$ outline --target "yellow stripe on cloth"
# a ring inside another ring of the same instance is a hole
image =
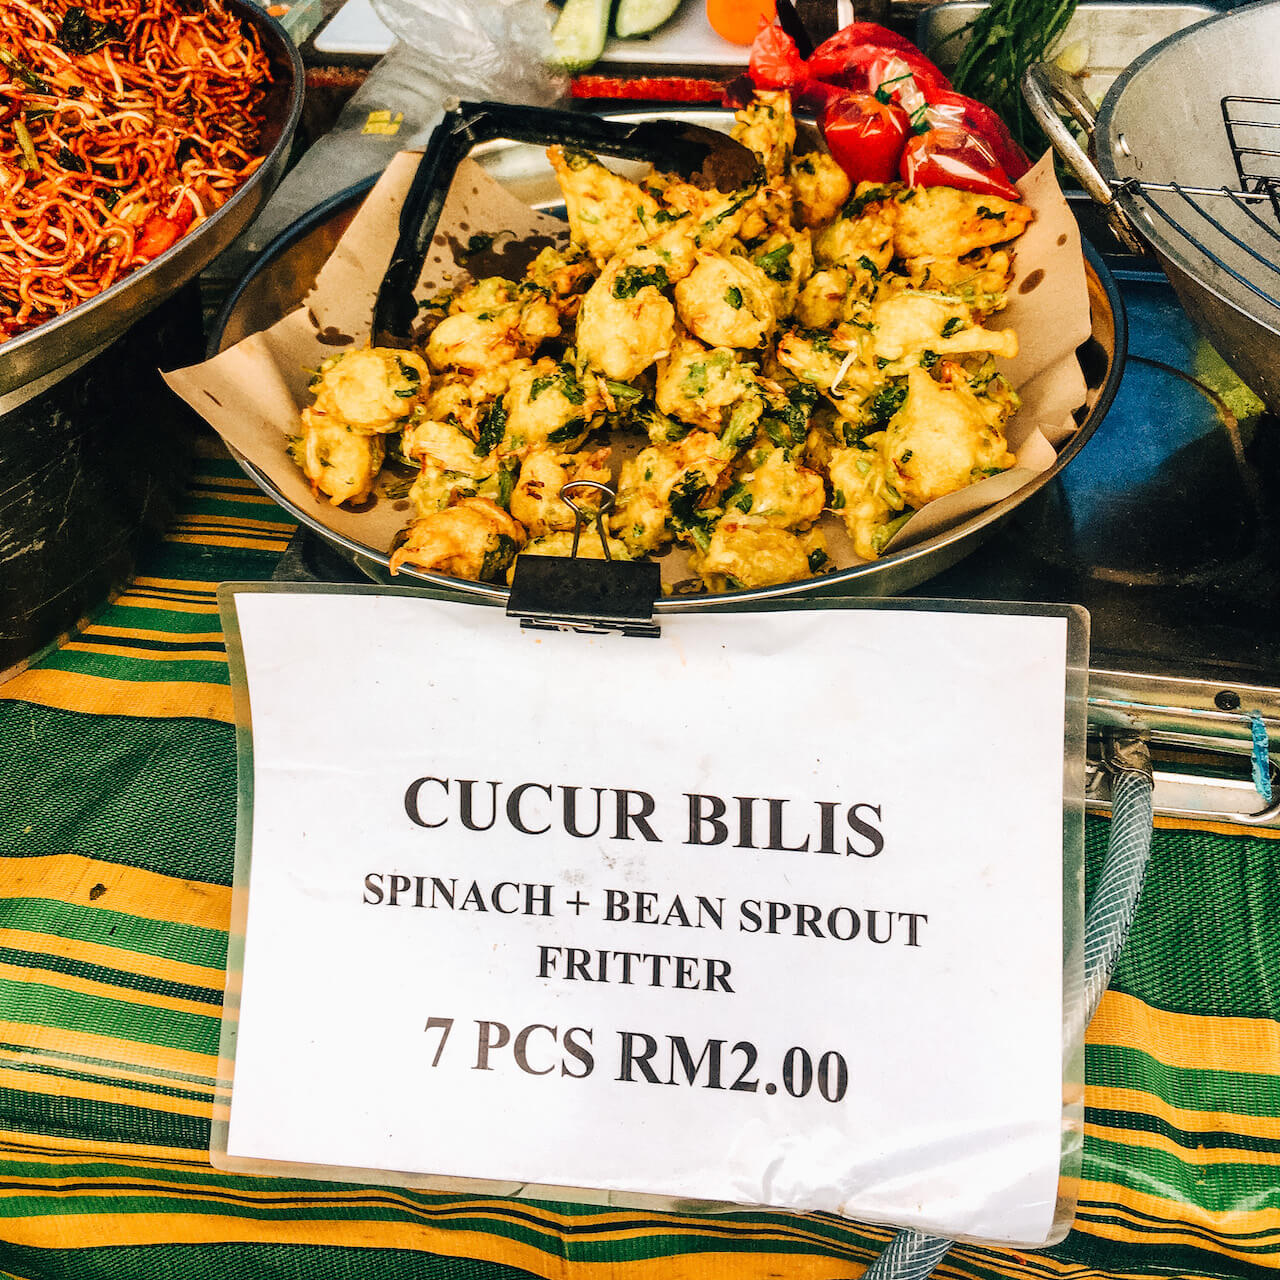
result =
[[[42,1132],[36,1135],[26,1131],[0,1128],[0,1149],[7,1160],[26,1158],[43,1163],[67,1163],[79,1175],[86,1160],[104,1160],[128,1162],[149,1167],[179,1171],[210,1168],[207,1154],[184,1147],[171,1147],[155,1144],[109,1141],[96,1134],[91,1138],[84,1138],[65,1132]]]
[[[208,1118],[212,1107],[229,1106],[231,1085],[230,1078],[220,1079],[163,1069],[148,1063],[129,1063],[112,1061],[96,1055],[74,1054],[61,1050],[38,1051],[31,1048],[0,1045],[0,1070],[25,1071],[37,1069],[97,1078],[99,1084],[153,1091],[157,1087],[205,1094],[194,1114]],[[55,1083],[47,1089],[30,1091],[53,1093],[63,1097],[67,1091],[61,1083]]]
[[[1192,1110],[1172,1105],[1152,1092],[1136,1089],[1090,1085],[1087,1092],[1088,1105],[1095,1109],[1124,1112],[1150,1116],[1188,1134],[1214,1135],[1224,1133],[1266,1141],[1280,1141],[1280,1117],[1275,1117],[1206,1110]],[[1099,1126],[1097,1131],[1115,1141],[1124,1142],[1132,1141],[1132,1132],[1119,1137],[1117,1131]],[[1185,1152],[1188,1148],[1180,1147],[1179,1152]],[[1241,1159],[1237,1150],[1234,1159]]]
[[[1159,1061],[1170,1067],[1239,1073],[1275,1074],[1280,1067],[1280,1023],[1264,1018],[1222,1017],[1172,1013],[1152,1007],[1133,996],[1107,991],[1086,1034],[1086,1043],[1124,1048],[1159,1046]]]
[[[120,643],[106,643],[90,638],[68,640],[62,647],[63,652],[78,652],[112,656],[164,664],[197,661],[206,662],[226,662],[220,632],[212,643],[205,642],[207,646],[168,653],[150,648],[140,648],[127,643],[130,636],[144,637],[148,633],[115,628],[94,627],[92,637],[105,636],[118,638]]]
[[[0,699],[22,701],[56,709],[88,714],[162,719],[190,717],[228,723],[234,723],[234,707],[230,686],[204,682],[120,680],[46,667],[22,672],[0,687]],[[217,660],[225,662],[225,655],[219,653]]]
[[[195,646],[201,641],[209,652],[183,650],[172,657],[216,661],[222,659],[224,634],[220,627],[214,630],[196,631],[177,631],[99,623],[81,632],[81,638],[94,637],[115,638],[121,640],[127,649],[130,640],[148,640],[160,643],[178,643]],[[155,650],[147,650],[147,657],[170,657]],[[104,645],[93,645],[90,651],[101,651],[108,647]]]
[[[284,551],[288,545],[292,533],[285,533],[278,537],[256,536],[252,537],[240,534],[206,530],[195,532],[184,532],[180,530],[173,530],[168,536],[169,541],[188,544],[268,551]]]
[[[1159,1133],[1143,1131],[1140,1142],[1144,1152],[1157,1151],[1173,1156],[1183,1164],[1200,1168],[1222,1165],[1238,1165],[1256,1160],[1257,1155],[1239,1147],[1207,1147],[1202,1144],[1190,1145]],[[1091,1138],[1123,1145],[1135,1144],[1134,1129],[1085,1123],[1085,1131]],[[1233,1127],[1226,1132],[1236,1132]]]
[[[191,580],[173,579],[139,576],[114,600],[117,605],[192,614],[201,613],[216,615],[218,611],[217,584]]]
[[[176,1096],[171,1092],[160,1096],[124,1085],[112,1085],[105,1082],[73,1078],[67,1075],[55,1076],[33,1074],[36,1062],[13,1065],[0,1060],[0,1087],[16,1090],[30,1097],[44,1094],[59,1099],[76,1099],[81,1101],[133,1107],[152,1107],[170,1114],[208,1118],[211,1104],[208,1098],[189,1099]],[[191,1092],[194,1087],[186,1083],[183,1088]]]
[[[1236,836],[1246,835],[1252,838],[1268,840],[1280,840],[1280,827],[1263,827],[1240,823],[1214,822],[1197,819],[1186,819],[1156,815],[1155,820],[1155,828],[1162,830],[1186,830]],[[1263,806],[1262,799],[1258,796],[1257,801],[1260,810]]]
[[[114,969],[123,969],[141,977],[175,983],[187,984],[219,991],[223,991],[225,976],[223,969],[59,935],[18,929],[0,928],[0,946],[52,957],[59,957],[85,964]]]
[[[122,986],[117,983],[50,970],[33,970],[31,966],[0,962],[0,977],[30,987],[110,1000],[120,1005],[133,1005],[206,1018],[220,1018],[220,1008],[207,1002]]]
[[[1030,1254],[1011,1249],[998,1252],[984,1247],[956,1244],[949,1252],[946,1258],[933,1274],[941,1280],[951,1276],[955,1280],[972,1280],[975,1268],[980,1274],[988,1272],[1018,1280],[1027,1280],[1027,1276],[1056,1277],[1099,1277],[1105,1275],[1106,1280],[1151,1280],[1150,1272],[1123,1271],[1110,1266],[1103,1272],[1071,1260],[1060,1260],[1042,1253]]]
[[[199,475],[187,487],[187,496],[210,501],[233,501],[239,504],[261,505],[280,510],[274,500],[262,492],[254,482],[245,477],[230,477]]]
[[[140,1076],[146,1073],[171,1075],[183,1081],[218,1081],[218,1060],[217,1053],[206,1053],[123,1039],[100,1033],[0,1020],[0,1039],[7,1043],[27,1046],[33,1054],[49,1058],[71,1055],[116,1065],[125,1070],[136,1069]],[[140,1151],[150,1151],[151,1147],[139,1147]],[[205,1103],[206,1114],[211,1104]]]
[[[96,860],[81,854],[66,853],[23,857],[0,857],[0,899],[25,898],[52,899],[117,911],[143,918],[226,932],[230,918],[232,891],[230,887],[171,877],[142,869]]]
[[[474,1259],[520,1268],[548,1280],[704,1280],[716,1271],[737,1280],[829,1280],[843,1264],[833,1257],[787,1251],[771,1254],[766,1246],[753,1252],[710,1251],[647,1259],[587,1261],[571,1260],[559,1255],[564,1246],[557,1235],[549,1238],[545,1248],[490,1233],[436,1227],[439,1214],[430,1210],[430,1221],[387,1222],[355,1219],[347,1207],[341,1220],[265,1219],[214,1214],[166,1214],[157,1210],[162,1200],[149,1198],[148,1209],[134,1214],[59,1214],[4,1218],[5,1237],[27,1247],[70,1250],[117,1245],[203,1244],[227,1241],[377,1249],[398,1249]],[[477,1216],[473,1205],[458,1211],[465,1217]],[[827,1253],[841,1253],[839,1245],[827,1244]],[[850,1248],[843,1251],[860,1256],[863,1251]],[[87,1193],[77,1188],[77,1199]]]
[[[1274,1208],[1212,1211],[1186,1201],[1173,1201],[1126,1187],[1122,1190],[1109,1183],[1080,1181],[1077,1225],[1095,1236],[1144,1245],[1183,1246],[1200,1249],[1211,1247],[1215,1253],[1259,1265],[1276,1263],[1275,1251],[1280,1250],[1280,1228]],[[1232,1241],[1248,1238],[1248,1247],[1236,1246]],[[1206,1234],[1213,1237],[1212,1245],[1206,1239]],[[1104,1220],[1122,1218],[1120,1222]]]

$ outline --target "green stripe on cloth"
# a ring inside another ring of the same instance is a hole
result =
[[[1173,1105],[1186,1109],[1251,1116],[1280,1116],[1280,1074],[1232,1073],[1172,1067],[1162,1063],[1151,1054],[1136,1049],[1090,1044],[1087,1061],[1087,1082],[1092,1085],[1125,1083],[1130,1088],[1141,1087]],[[1280,1198],[1280,1176],[1276,1176],[1276,1191]]]
[[[157,920],[103,909],[86,907],[53,899],[15,898],[0,901],[0,929],[44,933],[67,939],[96,942],[107,936],[115,948],[221,969],[226,962],[226,935],[219,931],[189,926],[169,920]]]
[[[85,1100],[59,1092],[39,1093],[0,1086],[0,1127],[20,1129],[33,1137],[61,1137],[92,1145],[118,1143],[122,1132],[136,1134],[134,1141],[151,1146],[183,1148],[208,1155],[209,1127],[207,1119],[159,1107],[144,1107]],[[0,1144],[0,1184],[19,1173],[21,1166],[6,1156]],[[53,1198],[42,1208],[42,1212],[60,1213],[56,1183],[44,1189]],[[4,1196],[0,1194],[0,1217],[14,1215]],[[75,1171],[62,1168],[62,1180]],[[0,1261],[5,1246],[0,1242]]]
[[[1211,1214],[1223,1214],[1242,1204],[1255,1210],[1280,1208],[1280,1186],[1274,1161],[1225,1163],[1203,1166],[1186,1163],[1165,1152],[1134,1143],[1123,1145],[1094,1138],[1086,1154],[1085,1177],[1122,1186],[1177,1202],[1193,1203]],[[1280,1244],[1280,1224],[1276,1224],[1268,1231],[1272,1251]],[[1210,1168],[1213,1176],[1205,1176]]]
[[[1237,1150],[1241,1152],[1270,1153],[1280,1162],[1280,1138],[1267,1139],[1252,1135],[1221,1131],[1213,1132],[1185,1130],[1170,1124],[1161,1118],[1137,1112],[1111,1110],[1089,1107],[1086,1111],[1086,1123],[1098,1127],[1114,1128],[1133,1131],[1135,1135],[1143,1133],[1157,1134],[1170,1139],[1177,1145],[1188,1150]]]
[[[117,717],[88,717],[26,703],[0,702],[0,774],[6,778],[4,803],[0,807],[0,852],[80,852],[108,861],[161,870],[167,875],[225,885],[231,884],[235,842],[236,776],[233,727],[189,718],[142,723]],[[40,745],[39,768],[31,767],[32,743]]]
[[[1170,1011],[1280,1018],[1280,930],[1273,925],[1280,917],[1280,842],[1242,837],[1225,857],[1222,837],[1193,831],[1156,831],[1154,840],[1152,869],[1144,889],[1135,934],[1138,943],[1124,950],[1111,983],[1115,989],[1135,992],[1159,990],[1161,1007]]]
[[[217,1055],[220,1024],[220,1007],[206,1016],[187,1013],[176,1009],[82,993],[49,983],[0,977],[0,1008],[8,1021],[101,1034],[149,1045],[182,1049],[201,1054]]]
[[[187,661],[163,661],[164,672],[156,670],[162,665],[159,654],[142,654],[127,656],[86,651],[85,646],[105,644],[101,638],[80,637],[74,643],[75,647],[64,647],[46,659],[43,665],[45,669],[60,670],[141,683],[159,679],[175,680],[198,683],[229,684],[225,662]]]
[[[33,974],[43,970],[104,985],[112,985],[137,992],[208,1004],[220,1007],[222,1002],[222,987],[214,989],[189,983],[175,982],[139,974],[127,969],[80,962],[60,956],[0,946],[0,965],[21,967]]]
[[[209,635],[209,646],[225,649],[217,613],[185,612],[162,608],[152,604],[144,605],[134,604],[127,600],[104,607],[95,617],[95,627],[106,627],[128,631],[171,633],[180,636],[195,634],[202,636]],[[211,606],[217,605],[212,586],[206,600]]]
[[[111,1089],[120,1085],[117,1076],[85,1070],[73,1070],[42,1062],[25,1061],[8,1066],[12,1071],[29,1073],[33,1076],[46,1078],[32,1085],[33,1092],[37,1091],[37,1083],[42,1086],[47,1085],[48,1092],[59,1092],[76,1085],[93,1085]],[[133,1080],[127,1085],[131,1091],[155,1095],[159,1105],[165,1098],[195,1102],[208,1102],[211,1088],[197,1090],[149,1081]]]
[[[527,1280],[531,1273],[499,1264],[430,1255],[408,1250],[373,1251],[368,1249],[282,1244],[255,1245],[252,1269],[246,1271],[241,1246],[188,1244],[178,1248],[114,1247],[108,1261],[86,1249],[45,1249],[0,1245],[0,1274],[18,1280],[117,1280],[121,1276],[147,1276],[157,1280],[332,1280],[400,1280],[407,1275],[419,1280]]]

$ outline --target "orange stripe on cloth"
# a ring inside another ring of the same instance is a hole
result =
[[[0,857],[0,898],[28,898],[51,899],[116,911],[142,918],[225,932],[230,919],[232,892],[230,887],[166,876],[155,872],[92,859],[82,854],[67,853],[20,857]]]
[[[143,1091],[126,1083],[119,1085],[74,1078],[66,1073],[57,1077],[34,1073],[41,1064],[32,1061],[11,1066],[0,1060],[0,1087],[15,1090],[34,1100],[43,1095],[59,1099],[72,1099],[109,1105],[151,1108],[170,1114],[203,1118],[208,1116],[211,1104],[209,1097],[193,1099],[180,1097],[171,1092],[162,1096]],[[174,1083],[173,1088],[195,1091],[190,1084]]]
[[[205,637],[206,648],[185,649],[169,653],[153,649],[139,650],[138,646],[128,643],[128,635],[145,637],[146,633],[94,627],[82,640],[72,639],[62,646],[63,652],[79,652],[102,656],[120,657],[133,660],[142,659],[149,663],[204,662],[226,662],[220,633],[211,645]],[[121,641],[117,644],[107,642],[113,634]],[[171,634],[165,634],[165,640],[176,638]],[[104,636],[103,640],[88,638]]]
[[[1078,1214],[1076,1226],[1092,1235],[1149,1246],[1179,1244],[1200,1249],[1208,1248],[1204,1234],[1214,1236],[1213,1252],[1257,1265],[1276,1264],[1275,1252],[1280,1246],[1280,1229],[1274,1209],[1212,1211],[1185,1200],[1173,1201],[1126,1187],[1122,1189],[1113,1184],[1082,1181],[1078,1185]],[[1135,1225],[1099,1219],[1131,1216]],[[1248,1243],[1237,1247],[1232,1245],[1232,1237]]]
[[[27,1131],[0,1128],[0,1148],[6,1160],[29,1159],[39,1163],[64,1163],[72,1169],[78,1169],[86,1159],[119,1161],[163,1169],[185,1170],[210,1168],[207,1153],[184,1147],[168,1147],[157,1144],[108,1141],[98,1134],[85,1138],[64,1132],[33,1134]]]
[[[1155,819],[1156,828],[1162,830],[1188,830],[1236,836],[1246,835],[1260,839],[1273,840],[1280,840],[1280,827],[1262,827],[1239,823],[1213,822],[1196,819],[1185,819],[1157,815]],[[1259,808],[1263,808],[1263,801],[1258,797]]]
[[[282,551],[286,549],[292,534],[292,530],[278,537],[256,536],[215,532],[211,530],[204,530],[196,533],[172,532],[167,535],[167,541],[202,546],[214,546],[253,550]]]
[[[109,1000],[121,1005],[135,1005],[147,1008],[185,1014],[200,1018],[220,1018],[220,1008],[203,1001],[161,994],[153,991],[141,991],[121,986],[117,983],[60,972],[50,973],[47,977],[29,965],[0,963],[0,979],[98,999]]]
[[[1239,1165],[1257,1160],[1256,1155],[1238,1147],[1207,1147],[1202,1144],[1190,1145],[1158,1133],[1142,1132],[1141,1145],[1144,1152],[1157,1151],[1172,1156],[1184,1164],[1199,1169],[1221,1165]],[[1134,1145],[1135,1130],[1085,1123],[1085,1132],[1090,1138],[1122,1145]]]
[[[0,946],[51,957],[59,957],[89,965],[118,969],[127,969],[130,973],[164,981],[223,990],[225,975],[222,969],[65,936],[19,929],[0,928]]]
[[[20,1246],[54,1249],[162,1244],[266,1243],[377,1249],[399,1249],[481,1260],[523,1269],[545,1280],[584,1280],[592,1276],[605,1280],[704,1280],[717,1272],[737,1280],[828,1280],[851,1263],[840,1263],[837,1246],[829,1245],[823,1254],[786,1251],[769,1253],[767,1240],[751,1251],[710,1251],[638,1260],[575,1261],[561,1255],[564,1246],[558,1233],[549,1234],[546,1248],[484,1232],[444,1229],[420,1220],[404,1222],[358,1221],[347,1208],[341,1221],[294,1219],[261,1220],[245,1216],[160,1213],[154,1199],[146,1210],[133,1214],[70,1214],[4,1218],[5,1239]],[[483,1216],[483,1210],[470,1203],[459,1211],[467,1217]],[[852,1246],[843,1252],[868,1261],[865,1251]],[[533,1230],[527,1222],[520,1229]]]
[[[136,1069],[140,1076],[164,1074],[197,1082],[213,1080],[218,1091],[227,1086],[217,1075],[219,1060],[216,1055],[121,1039],[106,1034],[0,1020],[0,1038],[9,1043],[23,1045],[36,1055],[61,1059],[71,1055],[119,1066],[125,1070]],[[149,1146],[138,1146],[136,1150],[145,1154],[156,1149]],[[31,1134],[18,1135],[17,1141],[30,1142]],[[51,1141],[50,1135],[40,1134],[40,1142]],[[90,1150],[94,1148],[76,1146],[67,1149]],[[205,1112],[212,1104],[205,1102]]]
[[[212,1107],[228,1108],[231,1088],[230,1073],[222,1080],[157,1068],[149,1063],[127,1063],[113,1062],[96,1055],[71,1054],[64,1051],[36,1051],[26,1047],[14,1048],[0,1045],[0,1069],[11,1071],[51,1070],[86,1081],[91,1080],[103,1088],[114,1085],[129,1086],[134,1090],[161,1088],[204,1094],[195,1113],[207,1118]],[[51,1093],[62,1097],[67,1091],[60,1082],[56,1082],[41,1090],[25,1086],[27,1092]],[[137,1104],[136,1097],[124,1101]]]
[[[117,606],[179,613],[216,615],[218,611],[217,601],[211,595],[209,601],[199,602],[192,600],[184,600],[146,589],[136,583],[114,601]]]
[[[201,682],[157,681],[134,682],[48,668],[26,670],[0,686],[0,700],[24,701],[51,708],[88,714],[162,719],[190,717],[234,724],[234,711],[230,687]],[[217,654],[218,661],[225,661],[225,655]]]
[[[1264,1141],[1280,1141],[1280,1117],[1261,1116],[1211,1110],[1190,1109],[1176,1106],[1146,1090],[1127,1088],[1089,1085],[1086,1100],[1091,1108],[1156,1117],[1184,1133],[1210,1135],[1228,1133]],[[1132,1141],[1132,1133],[1120,1137],[1111,1131],[1098,1128],[1099,1135],[1123,1143]],[[1237,1150],[1235,1159],[1241,1158]]]
[[[1159,1046],[1159,1060],[1167,1066],[1189,1069],[1270,1075],[1280,1069],[1280,1023],[1264,1018],[1220,1017],[1173,1013],[1155,1008],[1130,995],[1107,991],[1086,1034],[1086,1043],[1129,1048],[1136,1046]]]

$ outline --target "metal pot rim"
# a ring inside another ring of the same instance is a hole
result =
[[[300,53],[282,26],[251,0],[224,0],[225,5],[258,31],[277,66],[287,70],[288,82],[278,95],[288,100],[279,122],[280,133],[256,170],[240,188],[202,223],[153,260],[131,272],[105,290],[27,332],[0,344],[0,396],[75,363],[82,352],[102,345],[202,271],[251,218],[278,177],[301,116],[305,87],[305,74]]]
[[[1106,182],[1113,185],[1123,181],[1115,160],[1118,133],[1116,117],[1126,90],[1172,47],[1186,40],[1194,40],[1204,27],[1221,23],[1249,23],[1258,10],[1280,10],[1278,0],[1261,0],[1233,11],[1217,14],[1173,33],[1158,42],[1136,58],[1117,78],[1098,109],[1095,131],[1095,163]],[[1280,323],[1270,322],[1249,307],[1244,300],[1214,283],[1205,269],[1205,260],[1188,253],[1186,238],[1170,232],[1143,214],[1140,199],[1122,188],[1113,197],[1131,227],[1151,245],[1160,258],[1187,276],[1200,288],[1246,319],[1280,335]]]

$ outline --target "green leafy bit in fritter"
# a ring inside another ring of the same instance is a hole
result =
[[[664,267],[659,265],[647,270],[636,266],[623,267],[615,277],[612,287],[612,295],[615,299],[622,300],[633,298],[642,288],[651,287],[661,290],[668,287],[671,282]]]
[[[687,475],[676,484],[670,492],[670,526],[676,533],[687,536],[704,551],[709,544],[710,533],[718,511],[714,508],[700,506],[707,496],[708,488],[704,477],[695,473]]]
[[[497,545],[485,553],[479,577],[483,580],[489,580],[508,569],[515,557],[517,549],[515,540],[506,534],[497,534]]]
[[[494,450],[502,439],[506,428],[507,413],[501,398],[490,403],[480,415],[478,439],[474,449],[475,456],[485,456]]]
[[[785,396],[770,396],[761,419],[761,426],[773,444],[782,448],[795,448],[804,441],[813,409],[819,398],[818,390],[809,383],[797,383],[786,391]]]
[[[789,241],[758,257],[753,261],[768,278],[780,283],[788,283],[793,279],[790,258],[794,250],[794,244]]]

